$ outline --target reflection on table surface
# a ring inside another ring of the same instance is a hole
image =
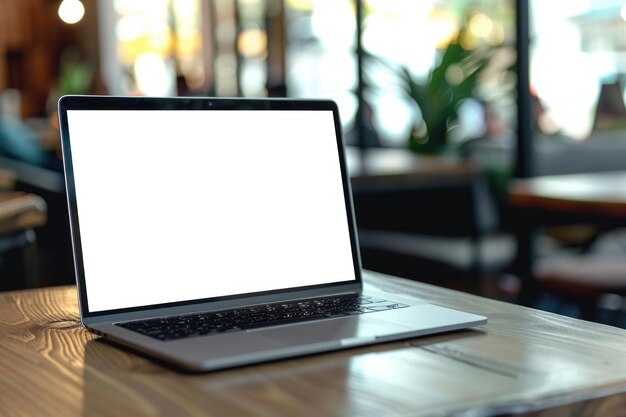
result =
[[[393,292],[408,293],[438,304],[486,315],[489,323],[476,329],[276,362],[207,374],[183,374],[111,345],[86,332],[78,322],[75,288],[61,287],[0,294],[0,367],[3,371],[0,402],[7,415],[134,415],[165,415],[276,416],[308,415],[411,416],[458,413],[471,410],[472,415],[489,415],[548,408],[556,415],[569,415],[579,412],[617,413],[626,404],[626,331],[581,321],[384,275],[367,273],[366,282]]]

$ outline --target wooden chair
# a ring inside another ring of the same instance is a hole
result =
[[[3,271],[0,286],[2,290],[38,286],[38,270],[36,236],[34,229],[45,224],[47,220],[46,203],[41,197],[30,193],[9,191],[13,185],[14,177],[10,172],[2,170],[0,174],[0,270]]]
[[[508,267],[514,258],[515,244],[513,237],[498,232],[498,212],[484,178],[478,175],[434,183],[410,185],[394,188],[359,188],[353,191],[363,267],[433,284],[478,293],[484,293],[485,278],[497,275]]]
[[[598,321],[599,302],[602,297],[608,294],[617,294],[626,297],[626,252],[621,247],[610,248],[606,241],[612,238],[611,234],[616,232],[608,232],[608,236],[600,237],[597,242],[582,253],[570,253],[547,256],[537,259],[533,274],[543,289],[554,295],[572,302],[579,308],[581,318],[592,321]]]

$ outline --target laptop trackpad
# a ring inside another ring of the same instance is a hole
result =
[[[193,362],[197,366],[206,368],[215,361],[226,364],[231,363],[250,363],[268,359],[287,357],[295,354],[320,352],[339,347],[345,347],[373,342],[379,338],[409,331],[408,327],[373,318],[379,314],[366,314],[356,316],[268,328],[229,333],[218,336],[209,336],[201,338],[201,343],[192,338],[178,340],[160,345],[171,354],[173,348],[182,361]]]
[[[303,324],[258,330],[253,332],[265,338],[269,338],[273,341],[285,346],[292,346],[322,343],[347,339],[371,339],[386,335],[406,332],[411,329],[406,327],[392,323],[372,319],[374,315],[361,315],[343,319],[328,320]]]

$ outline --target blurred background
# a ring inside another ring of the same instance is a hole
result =
[[[565,215],[541,212],[511,199],[511,187],[523,178],[626,171],[626,3],[618,0],[471,0],[1,0],[0,5],[0,290],[74,283],[55,101],[63,94],[110,94],[119,95],[285,97],[331,98],[339,104],[353,185],[364,267],[413,279],[624,327],[624,291],[626,287],[626,242],[621,229],[625,218],[570,211]],[[585,183],[573,182],[573,191],[585,190]]]

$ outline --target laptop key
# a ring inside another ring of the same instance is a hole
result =
[[[404,305],[364,295],[351,294],[338,296],[262,305],[173,317],[153,319],[116,324],[120,326],[163,341],[191,337],[203,336],[289,324],[308,321],[356,315],[370,312],[403,307]],[[390,303],[382,306],[383,302]]]
[[[373,311],[381,311],[388,310],[391,308],[387,306],[374,306],[372,307],[368,307],[368,310]]]

